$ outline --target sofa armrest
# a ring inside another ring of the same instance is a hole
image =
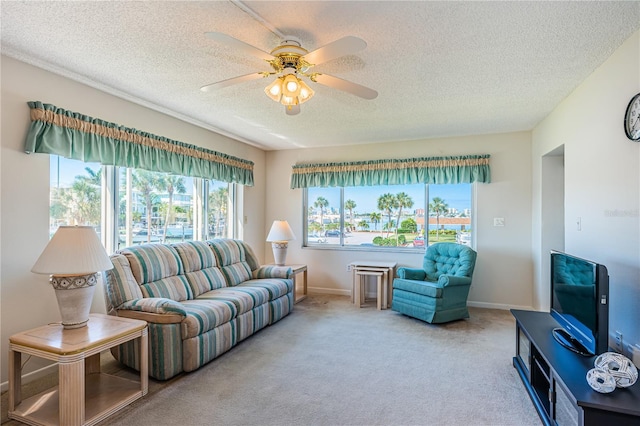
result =
[[[423,269],[415,268],[410,268],[402,267],[397,270],[398,277],[403,279],[414,280],[424,281],[426,278],[426,273]]]
[[[262,278],[290,278],[292,274],[292,268],[287,266],[264,265],[254,271],[253,272],[253,278],[257,279]]]
[[[120,312],[127,311],[125,310],[157,314],[168,314],[179,315],[183,317],[187,315],[182,304],[173,300],[165,298],[140,298],[125,302],[116,309]]]
[[[438,282],[439,286],[443,287],[450,286],[462,286],[471,284],[471,278],[444,274],[439,277]]]
[[[161,314],[138,311],[126,310],[116,310],[116,316],[121,317],[142,320],[148,323],[159,324],[168,324],[181,323],[185,316],[178,314]]]

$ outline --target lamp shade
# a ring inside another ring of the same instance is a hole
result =
[[[275,220],[273,223],[269,233],[267,237],[266,241],[270,242],[295,240],[295,236],[288,223],[286,220]]]
[[[114,268],[94,229],[89,226],[60,226],[36,262],[31,271],[38,274],[67,275],[89,274]]]

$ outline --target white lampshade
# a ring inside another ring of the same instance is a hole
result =
[[[269,233],[267,237],[266,241],[271,242],[275,242],[295,240],[296,238],[287,221],[285,220],[275,220],[273,223]]]
[[[89,320],[89,313],[97,279],[98,272],[114,268],[94,229],[87,226],[61,226],[45,248],[33,267],[32,272],[39,274],[51,274],[50,282],[54,288],[64,328],[69,329],[84,327]]]
[[[31,271],[38,274],[71,275],[87,274],[112,269],[112,264],[94,229],[89,226],[60,226],[36,262]]]

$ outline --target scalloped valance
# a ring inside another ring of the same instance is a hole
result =
[[[299,164],[292,167],[291,188],[322,187],[340,187],[412,184],[453,184],[479,182],[484,183],[491,183],[489,160],[491,155],[470,155],[468,156],[431,157],[422,158],[394,159],[336,163]]]
[[[31,123],[25,143],[25,152],[30,153],[44,153],[57,155],[86,162],[93,162],[109,165],[141,169],[216,180],[253,186],[253,162],[192,145],[133,129],[39,102],[28,102],[31,112]]]

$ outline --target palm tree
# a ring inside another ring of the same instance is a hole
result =
[[[349,210],[350,223],[351,229],[354,229],[353,216],[353,210],[356,206],[356,202],[354,200],[348,199],[350,200],[346,200],[344,207],[345,209]]]
[[[381,214],[377,212],[373,212],[369,214],[370,221],[373,223],[374,223],[374,227],[377,231],[377,226],[381,219]]]
[[[411,197],[407,194],[403,192],[399,192],[401,193],[396,194],[396,199],[398,203],[398,209],[399,207],[398,214],[396,224],[396,235],[400,226],[401,220],[402,211],[403,207],[411,208],[414,203]]]
[[[320,222],[322,229],[323,231],[324,229],[324,223],[323,221],[324,211],[329,205],[329,201],[320,195],[314,203],[314,207],[320,209]]]
[[[183,194],[186,193],[186,188],[184,184],[184,177],[173,175],[166,175],[159,178],[157,186],[168,193],[168,203],[164,225],[163,242],[166,242],[168,226],[171,221],[171,217],[174,212],[173,209],[173,196],[175,192]]]
[[[430,212],[435,213],[436,217],[436,240],[439,241],[439,217],[446,212],[448,208],[448,204],[444,200],[439,197],[434,197],[429,205]]]
[[[216,191],[209,193],[209,206],[210,222],[216,224],[214,235],[215,237],[222,236],[226,236],[226,232],[227,222],[226,218],[228,209],[228,196],[229,194],[227,186],[218,188]],[[221,224],[225,224],[222,227]]]
[[[358,223],[358,227],[363,231],[369,229],[369,225],[367,221],[366,220],[362,220]]]
[[[158,185],[158,174],[144,170],[135,170],[132,175],[133,185],[135,189],[139,192],[145,205],[147,220],[147,242],[151,242],[152,226],[152,212],[153,204],[157,197],[157,196],[154,192]]]
[[[378,198],[377,203],[378,209],[386,213],[388,218],[387,227],[387,238],[389,234],[388,224],[391,223],[391,215],[393,214],[393,210],[398,207],[398,201],[395,195],[387,193],[382,195]]]

